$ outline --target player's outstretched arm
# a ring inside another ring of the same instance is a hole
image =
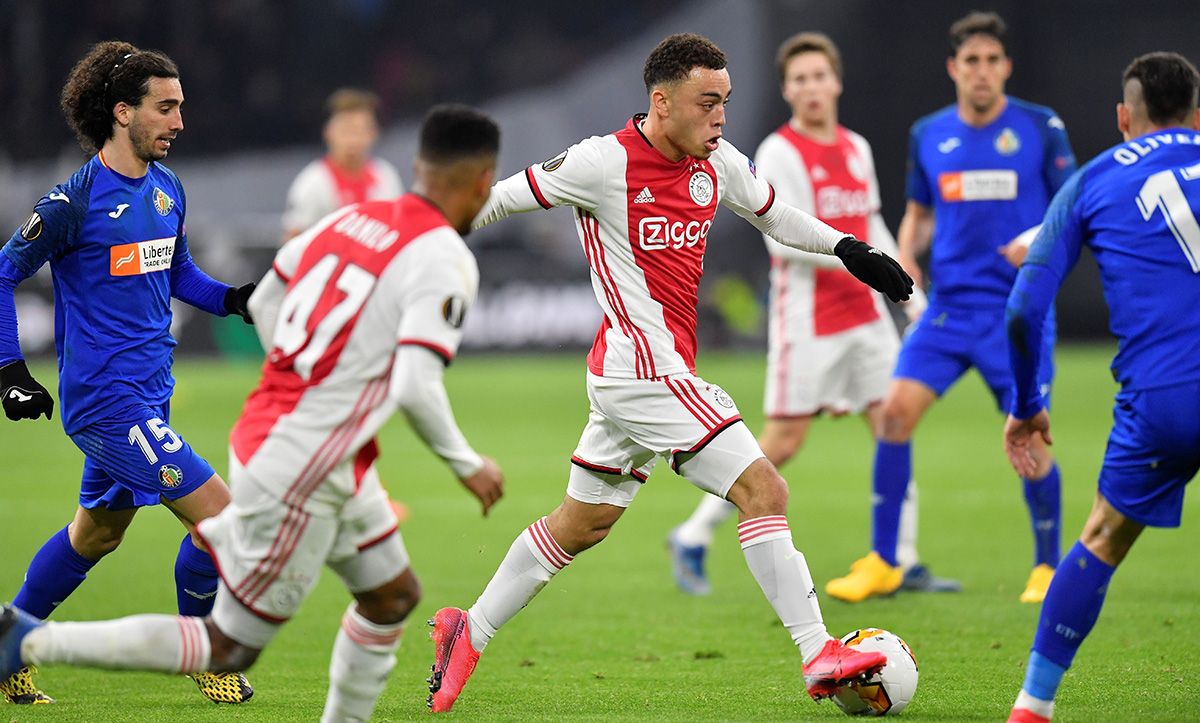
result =
[[[0,253],[0,398],[5,414],[10,420],[35,419],[43,414],[50,420],[53,414],[54,401],[48,390],[34,379],[30,373],[20,352],[14,291],[17,285],[26,277],[8,258],[4,253]]]
[[[391,394],[415,431],[430,449],[447,463],[461,482],[480,501],[484,516],[503,494],[503,476],[495,462],[479,455],[472,449],[456,423],[443,383],[445,360],[427,347],[413,343],[402,345],[397,352],[391,383]]]

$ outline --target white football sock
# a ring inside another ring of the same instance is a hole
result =
[[[336,637],[329,670],[330,686],[322,718],[323,723],[363,722],[369,718],[396,662],[395,652],[399,646],[404,623],[385,625],[371,622],[357,612],[356,603],[352,603],[342,618],[341,628]]]
[[[738,525],[738,534],[748,567],[800,651],[805,663],[815,657],[830,638],[823,621],[814,584],[803,554],[795,550],[786,517],[778,515],[747,519]]]
[[[1034,697],[1022,689],[1019,694],[1014,706],[1016,708],[1023,708],[1048,719],[1052,717],[1054,705],[1054,701],[1047,701]]]
[[[731,503],[712,494],[705,494],[690,517],[675,530],[676,540],[682,545],[691,547],[700,546],[707,547],[712,544],[716,528],[736,511],[736,506]]]
[[[552,537],[543,517],[523,531],[513,543],[501,564],[481,595],[468,611],[470,635],[473,648],[480,653],[499,628],[530,602],[558,571],[570,563],[573,557],[565,552]]]
[[[918,515],[917,504],[918,494],[915,479],[910,479],[902,506],[897,538],[896,557],[898,566],[904,571],[916,565],[919,561],[917,550],[917,521]]]
[[[21,658],[30,664],[41,665],[60,663],[77,666],[184,673],[200,672],[209,669],[211,646],[203,618],[161,615],[137,615],[109,621],[89,622],[49,622],[27,634],[21,644]]]

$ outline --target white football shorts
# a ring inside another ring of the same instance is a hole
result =
[[[883,399],[889,384],[899,350],[899,338],[892,320],[886,315],[873,321],[835,334],[820,336],[802,330],[802,325],[771,322],[771,329],[783,329],[783,333],[773,333],[769,345],[763,412],[770,419],[809,416],[823,411],[837,415],[862,413],[870,405]]]
[[[219,629],[239,643],[261,649],[296,612],[315,585],[325,564],[337,573],[352,594],[375,589],[401,575],[409,567],[409,557],[397,528],[397,522],[374,466],[367,470],[356,493],[345,498],[340,508],[319,508],[320,514],[286,505],[248,476],[234,454],[230,454],[231,503],[220,514],[200,522],[197,529],[215,559],[221,579],[212,618]],[[354,488],[353,458],[336,467],[322,484],[344,490]]]
[[[573,465],[566,494],[583,503],[628,506],[661,457],[667,459],[675,471],[697,487],[724,498],[741,473],[764,454],[743,421],[733,399],[719,387],[689,373],[651,380],[602,377],[587,373],[587,391],[591,407],[588,421],[572,459]]]

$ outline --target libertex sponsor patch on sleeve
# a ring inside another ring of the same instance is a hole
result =
[[[1018,176],[1016,171],[1007,169],[979,170],[943,173],[938,175],[938,184],[943,200],[950,202],[997,200],[1012,200],[1017,197],[1018,187]]]
[[[170,269],[176,241],[176,236],[119,245],[110,247],[110,276],[126,276],[143,274]]]

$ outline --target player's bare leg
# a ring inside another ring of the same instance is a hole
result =
[[[58,559],[67,558],[67,574],[63,575],[63,566],[35,559],[14,604],[39,618],[44,618],[82,582],[86,574],[95,563],[118,547],[136,512],[136,507],[114,511],[104,508],[88,509],[81,506],[77,508],[74,518],[67,528],[56,536],[66,538],[59,543],[52,537],[37,555],[57,555]],[[11,676],[0,680],[0,699],[19,704],[49,704],[55,701],[34,684],[36,669],[22,668]],[[55,569],[57,573],[51,580],[34,573],[42,569]]]
[[[824,625],[815,589],[804,555],[795,549],[786,516],[788,493],[787,484],[768,460],[759,458],[743,471],[726,495],[739,509],[738,534],[748,567],[800,651],[806,688],[814,699],[826,698],[847,681],[876,672],[886,664],[886,657],[879,653],[861,653],[850,649],[829,635]]]
[[[672,530],[667,539],[667,546],[671,559],[673,575],[677,586],[684,594],[707,595],[711,590],[704,565],[707,552],[713,541],[716,529],[737,510],[735,505],[712,494],[705,494],[689,518]],[[758,440],[759,445],[770,462],[778,468],[787,462],[802,448],[812,421],[813,415],[768,419]]]
[[[876,454],[873,472],[873,532],[872,551],[866,556],[854,562],[849,575],[829,581],[825,589],[829,595],[848,602],[858,602],[872,596],[893,594],[902,585],[903,573],[896,553],[903,506],[911,476],[911,440],[917,425],[938,397],[931,388],[913,379],[898,378],[892,380],[879,413]]]
[[[180,615],[206,617],[212,610],[212,601],[217,591],[216,569],[202,540],[196,532],[196,523],[216,515],[230,503],[231,497],[228,485],[215,473],[202,485],[184,497],[173,500],[163,498],[162,503],[177,517],[187,530],[189,536],[183,540],[176,564],[176,577]],[[203,672],[190,675],[202,694],[214,703],[242,703],[253,697],[253,688],[241,671],[219,673]]]
[[[625,509],[615,505],[585,503],[567,496],[559,507],[524,530],[514,541],[493,577],[473,606],[467,612],[457,608],[442,608],[430,622],[435,648],[435,659],[430,684],[429,707],[436,713],[450,710],[473,671],[481,652],[497,631],[531,601],[553,576],[573,560],[574,556],[603,541]],[[573,466],[571,475],[587,475],[591,473]]]
[[[420,586],[411,568],[378,588],[353,595],[356,601],[347,608],[334,644],[330,669],[330,686],[322,718],[326,722],[365,721],[370,717],[386,685],[387,679],[396,662],[395,653],[399,646],[405,620],[420,600]]]

